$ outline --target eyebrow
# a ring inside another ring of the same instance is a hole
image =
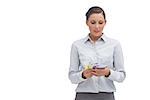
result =
[[[105,22],[103,20],[99,20],[101,22]],[[97,21],[95,20],[90,20],[93,21]]]

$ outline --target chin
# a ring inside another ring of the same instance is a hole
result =
[[[101,36],[103,34],[97,33],[95,33],[94,36],[97,37]]]

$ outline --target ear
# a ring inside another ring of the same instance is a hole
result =
[[[107,21],[105,19],[105,25]]]
[[[106,24],[106,19],[105,22],[104,27]]]
[[[86,24],[88,27],[88,21],[86,19]]]

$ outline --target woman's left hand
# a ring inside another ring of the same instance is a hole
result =
[[[109,75],[110,71],[111,70],[107,67],[105,68],[97,68],[93,70],[92,74],[96,76],[105,76]]]

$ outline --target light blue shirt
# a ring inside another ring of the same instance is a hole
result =
[[[88,35],[87,37],[86,37],[82,39],[75,41],[72,45],[70,57],[69,80],[70,79],[73,84],[78,84],[77,89],[76,87],[76,92],[90,92],[94,93],[103,92],[115,92],[116,90],[115,86],[113,82],[113,81],[122,82],[125,78],[126,74],[125,76],[124,64],[123,55],[120,43],[116,40],[106,37],[104,33],[94,44]],[[111,73],[109,77],[101,76],[92,76],[91,78],[85,79],[82,78],[82,73],[84,69],[85,66],[94,64],[97,63],[100,65],[109,67]]]

